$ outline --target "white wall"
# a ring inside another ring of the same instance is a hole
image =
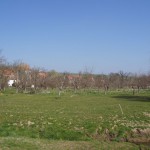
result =
[[[15,81],[17,80],[9,80],[8,82],[8,86],[11,87],[12,87],[13,83],[17,82]]]

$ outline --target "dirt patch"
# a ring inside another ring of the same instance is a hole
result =
[[[143,112],[144,116],[150,117],[150,113],[146,112]]]

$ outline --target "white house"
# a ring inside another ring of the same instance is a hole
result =
[[[15,81],[17,80],[9,80],[8,82],[8,86],[11,87],[12,87],[13,83],[17,82]]]

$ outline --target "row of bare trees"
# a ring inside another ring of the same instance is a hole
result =
[[[48,71],[42,70],[38,68],[32,68],[27,64],[20,62],[16,62],[12,64],[7,63],[5,59],[2,57],[0,57],[0,89],[4,91],[7,86],[8,88],[8,80],[11,80],[10,79],[15,81],[13,85],[16,89],[16,92],[31,92],[35,93],[39,91],[44,90],[57,89],[60,95],[63,90],[67,89],[71,89],[75,92],[82,89],[83,90],[87,90],[104,91],[106,95],[108,90],[115,89],[115,90],[126,89],[132,89],[134,94],[136,89],[139,92],[140,89],[145,89],[149,88],[150,84],[150,75],[138,75],[121,71],[117,73],[111,73],[107,75],[103,74],[94,75],[91,71],[87,71],[81,72],[77,74],[65,73],[59,73],[55,71]]]

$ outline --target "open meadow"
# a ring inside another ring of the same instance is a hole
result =
[[[54,93],[44,94],[15,94],[15,92],[5,92],[0,94],[0,150],[7,149],[46,149],[83,149],[87,150],[104,149],[150,149],[150,91],[142,91],[138,94],[132,95],[132,93],[126,91],[124,92],[109,92],[106,96],[104,93],[88,92],[72,94],[74,93],[64,93],[60,96],[58,96]]]

